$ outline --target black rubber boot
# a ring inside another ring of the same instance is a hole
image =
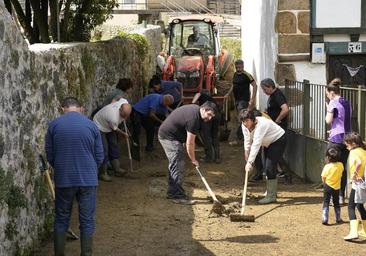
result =
[[[82,235],[80,239],[81,247],[81,256],[91,256],[92,254],[93,238],[85,235]]]
[[[66,232],[55,232],[54,235],[54,255],[57,256],[64,256],[65,244],[66,236]]]

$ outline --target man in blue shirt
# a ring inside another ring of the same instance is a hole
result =
[[[160,78],[154,76],[150,81],[149,85],[153,92],[159,94],[166,95],[168,94],[173,96],[174,100],[174,102],[172,106],[173,109],[181,105],[181,104],[183,97],[183,87],[181,83],[179,83],[181,82],[160,80]]]
[[[146,132],[146,136],[147,144],[145,148],[146,152],[151,152],[153,149],[153,144],[155,129],[155,125],[158,124],[160,125],[163,121],[157,115],[167,115],[168,111],[167,107],[173,104],[174,100],[173,96],[171,95],[149,94],[136,103],[133,107],[133,110],[131,118],[133,126],[133,141],[140,145],[139,138],[141,131],[141,125],[143,126]]]
[[[56,191],[55,206],[54,241],[55,255],[64,255],[65,240],[70,221],[73,201],[76,198],[79,208],[80,233],[81,237],[81,255],[92,255],[92,238],[95,227],[96,189],[98,184],[97,177],[97,172],[98,166],[102,163],[104,156],[101,136],[97,127],[94,123],[81,113],[82,107],[76,98],[69,97],[64,99],[61,106],[64,114],[49,123],[45,144],[45,148],[48,161],[54,170],[55,193]]]

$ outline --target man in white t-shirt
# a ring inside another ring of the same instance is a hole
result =
[[[107,105],[97,112],[94,117],[93,120],[97,126],[101,134],[102,138],[104,153],[104,160],[102,165],[99,171],[99,178],[104,181],[111,181],[111,179],[107,172],[107,165],[109,160],[115,172],[115,176],[122,176],[127,172],[120,168],[119,155],[120,155],[118,143],[118,136],[126,137],[128,134],[117,127],[122,123],[122,121],[127,119],[131,112],[131,106],[126,99],[122,98],[116,102]]]
[[[253,169],[255,160],[261,146],[264,148],[265,162],[264,168],[267,176],[267,192],[265,198],[259,200],[259,204],[267,204],[276,201],[277,193],[277,165],[283,155],[286,145],[285,132],[281,127],[271,120],[267,118],[259,116],[256,117],[253,110],[244,109],[239,112],[239,118],[242,123],[242,129],[244,137],[244,147],[246,164],[245,171],[249,172]]]

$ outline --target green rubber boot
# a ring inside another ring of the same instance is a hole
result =
[[[273,179],[271,180],[267,180],[267,192],[264,198],[258,201],[259,204],[268,204],[274,202],[276,202],[277,194],[277,179]]]
[[[57,256],[64,256],[66,236],[66,232],[55,232],[54,235],[54,255]]]

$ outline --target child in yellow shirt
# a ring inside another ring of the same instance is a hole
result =
[[[366,164],[366,148],[360,135],[356,131],[345,135],[344,142],[348,150],[350,151],[348,159],[349,178],[352,184],[352,188],[350,193],[348,207],[348,211],[350,222],[350,231],[348,235],[343,239],[348,241],[359,238],[357,236],[366,236],[366,211],[363,204],[355,202],[355,189],[357,189],[357,183],[361,180],[365,180],[365,174],[364,172]],[[362,222],[361,230],[359,233],[358,230],[359,222],[356,217],[355,208],[357,208],[360,214]]]
[[[340,216],[339,193],[341,184],[341,180],[342,174],[344,167],[341,161],[341,152],[336,148],[332,147],[327,149],[326,154],[326,159],[327,163],[324,167],[321,174],[322,179],[323,183],[324,193],[324,197],[322,213],[322,225],[328,225],[329,209],[330,200],[332,197],[335,213],[336,219],[336,223],[342,223],[342,220]]]

